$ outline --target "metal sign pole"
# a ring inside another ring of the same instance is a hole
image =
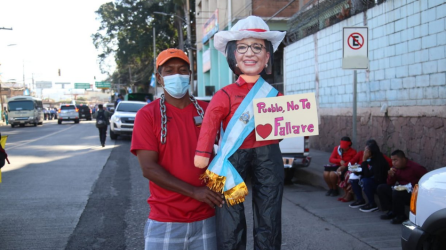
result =
[[[358,148],[356,142],[357,144],[357,70],[354,70],[353,79],[353,118],[352,116],[353,121],[352,142],[355,147]]]

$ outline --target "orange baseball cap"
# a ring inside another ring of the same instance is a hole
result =
[[[162,65],[170,59],[174,58],[178,58],[183,60],[189,64],[190,66],[190,62],[188,56],[181,50],[173,48],[171,48],[163,51],[157,56],[156,63],[156,68],[158,71],[158,67]]]

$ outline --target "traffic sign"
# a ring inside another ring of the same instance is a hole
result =
[[[369,67],[368,50],[368,27],[343,27],[343,52],[342,69],[366,69]]]
[[[36,81],[36,88],[42,88],[40,89],[47,88],[51,88],[52,86],[52,82],[50,81]]]
[[[104,89],[111,88],[111,83],[109,82],[95,82],[95,84],[96,88],[100,88]]]
[[[89,89],[90,87],[90,83],[74,83],[75,89]]]

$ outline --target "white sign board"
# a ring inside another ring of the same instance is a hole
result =
[[[314,93],[307,93],[305,94],[300,94],[277,97],[256,99],[253,102],[256,136],[257,141],[280,139],[293,137],[318,135],[318,121],[316,101]]]
[[[52,82],[50,81],[36,81],[36,88],[42,88],[40,89],[47,88],[51,88],[52,86]]]
[[[343,52],[342,69],[368,69],[369,65],[368,54],[368,27],[343,27]]]

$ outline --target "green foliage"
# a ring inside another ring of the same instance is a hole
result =
[[[106,60],[113,55],[117,65],[116,71],[111,75],[110,80],[114,83],[129,84],[148,84],[154,68],[153,60],[154,56],[153,45],[153,27],[155,27],[156,33],[156,45],[157,53],[167,48],[174,48],[178,46],[178,32],[176,23],[177,19],[172,16],[165,16],[152,13],[155,12],[174,13],[180,16],[184,16],[183,9],[184,2],[181,0],[116,0],[116,1],[103,4],[96,12],[101,23],[100,27],[96,33],[92,35],[93,42],[96,48],[100,53],[98,56],[101,65],[101,69],[105,74]],[[190,1],[191,7],[195,5],[194,1]],[[182,25],[183,32],[186,30],[186,26]]]

